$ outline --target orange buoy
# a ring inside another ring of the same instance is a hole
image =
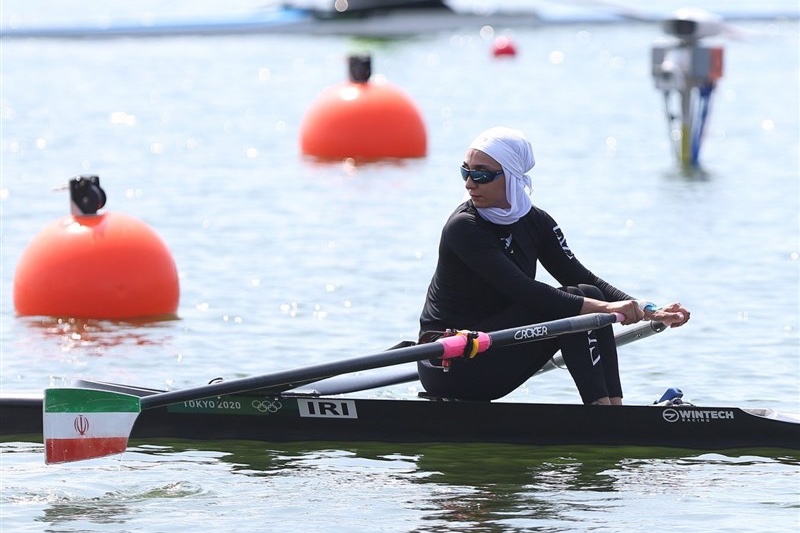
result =
[[[508,56],[515,57],[517,52],[515,44],[507,37],[505,36],[498,36],[495,40],[493,46],[493,54],[495,57]]]
[[[371,69],[369,56],[351,56],[349,60],[351,78],[348,82],[326,89],[308,109],[301,125],[301,150],[303,154],[323,159],[339,159],[374,160],[386,158],[410,158],[425,157],[427,150],[427,138],[424,123],[416,106],[404,92],[385,82],[369,82]]]
[[[13,292],[14,305],[18,315],[105,319],[164,319],[176,317],[179,298],[179,286],[176,266],[166,245],[152,229],[140,220],[126,214],[110,212],[96,213],[105,203],[105,194],[100,187],[98,176],[81,176],[71,181],[73,214],[59,219],[42,230],[32,241],[22,254],[15,273]]]

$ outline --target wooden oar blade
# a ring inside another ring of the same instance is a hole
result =
[[[139,397],[110,391],[72,388],[53,388],[45,390],[43,406],[43,432],[45,448],[45,460],[47,464],[71,462],[106,456],[124,452],[127,447],[128,439],[136,419],[141,410]]]

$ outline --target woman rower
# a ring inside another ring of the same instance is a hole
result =
[[[470,198],[455,209],[442,230],[437,265],[428,289],[425,303],[420,319],[420,342],[431,342],[449,329],[463,330],[494,331],[582,314],[616,312],[625,315],[624,326],[646,319],[661,322],[672,327],[682,326],[690,319],[690,312],[678,302],[660,308],[637,299],[609,284],[582,265],[569,247],[560,227],[548,213],[532,204],[530,197],[531,179],[527,174],[535,165],[531,144],[520,131],[504,127],[496,127],[483,132],[469,145],[460,171]],[[493,400],[508,394],[534,375],[559,350],[585,404],[621,405],[623,396],[614,334],[611,325],[588,333],[576,333],[542,341],[490,349],[474,359],[455,359],[446,371],[437,360],[418,363],[419,376],[427,393],[437,397],[472,400]],[[557,288],[536,280],[537,261],[563,286]]]

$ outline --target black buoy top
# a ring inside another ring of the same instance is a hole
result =
[[[99,177],[95,175],[81,175],[75,177],[70,180],[70,194],[73,214],[93,215],[105,205],[107,197],[104,191],[100,186]]]
[[[371,67],[371,56],[364,54],[366,55],[352,55],[348,57],[349,65],[349,71],[350,81],[356,83],[367,83],[372,74]]]

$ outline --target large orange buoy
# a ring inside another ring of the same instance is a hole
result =
[[[351,56],[349,60],[351,78],[348,82],[326,89],[308,109],[301,125],[301,150],[303,154],[323,159],[339,159],[374,160],[386,158],[410,158],[425,157],[427,150],[427,140],[425,127],[421,115],[416,106],[405,93],[385,82],[370,82],[371,68],[369,56]]]
[[[64,217],[49,225],[35,237],[20,258],[14,277],[14,306],[19,316],[45,316],[105,319],[167,319],[176,317],[179,298],[179,286],[176,266],[166,245],[152,229],[141,221],[128,215],[111,212],[98,213],[105,203],[105,194],[100,187],[98,176],[82,176],[71,180],[72,215]]]

